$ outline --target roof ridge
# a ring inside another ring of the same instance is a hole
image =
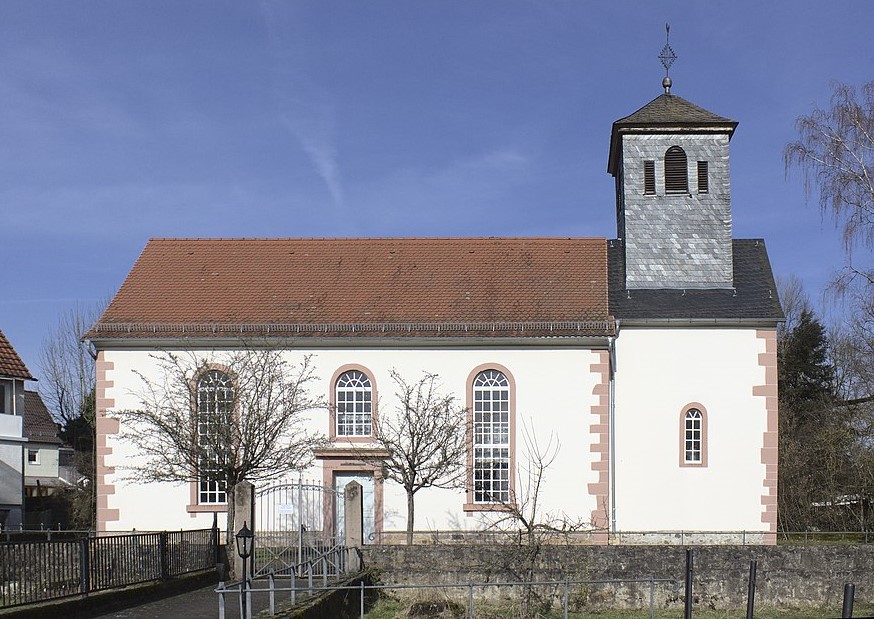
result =
[[[266,243],[345,241],[360,243],[369,243],[386,241],[393,242],[422,241],[499,241],[503,242],[518,240],[569,241],[604,241],[607,237],[595,236],[550,236],[543,235],[539,236],[399,236],[395,237],[387,236],[361,237],[154,237],[149,239],[148,243],[179,242],[204,243],[227,242],[261,242]]]

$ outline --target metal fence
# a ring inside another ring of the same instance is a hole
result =
[[[167,579],[187,573],[215,567],[217,532],[214,528],[201,530],[97,536],[92,535],[71,538],[53,531],[53,539],[33,539],[33,534],[22,534],[20,539],[0,542],[0,608],[88,593],[145,582]]]
[[[538,600],[566,617],[586,606],[586,598],[600,586],[617,587],[639,591],[640,608],[652,619],[654,615],[657,597],[677,596],[682,584],[676,579],[650,577],[637,579],[593,580],[546,580],[507,582],[475,582],[452,584],[414,585],[388,584],[368,585],[362,582],[354,586],[331,586],[329,582],[314,583],[311,577],[307,582],[291,580],[288,586],[277,586],[277,580],[258,581],[245,592],[247,596],[247,611],[245,619],[250,619],[254,609],[264,609],[269,616],[274,616],[278,609],[277,600],[286,599],[293,606],[304,595],[316,595],[332,591],[346,591],[358,597],[359,616],[363,619],[366,613],[366,601],[374,599],[373,594],[395,592],[408,598],[420,598],[419,603],[428,607],[430,617],[445,611],[446,616],[462,616],[468,619],[474,619],[478,616],[516,616],[512,608],[514,596],[517,603],[532,591],[536,591]],[[216,589],[219,596],[219,619],[225,619],[227,596],[242,608],[243,589],[238,582],[232,586]]]
[[[359,553],[357,549],[337,545],[320,553],[308,552],[308,558],[294,565],[288,565],[270,572],[259,580],[249,579],[245,587],[242,581],[227,583],[222,582],[216,590],[219,597],[219,619],[226,619],[227,596],[237,599],[241,615],[245,614],[244,619],[250,619],[253,612],[253,595],[258,596],[267,593],[269,614],[274,615],[280,591],[288,592],[288,599],[291,605],[295,605],[301,595],[311,595],[317,591],[329,589],[329,582],[345,576],[349,571],[350,553]],[[246,613],[243,612],[243,598],[244,592],[247,600]],[[276,584],[286,581],[290,584],[286,587],[281,587]],[[266,583],[266,587],[258,586],[256,583]]]

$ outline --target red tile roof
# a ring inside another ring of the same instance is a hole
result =
[[[35,380],[26,366],[3,333],[0,330],[0,377],[30,380]]]
[[[362,335],[370,333],[419,335],[432,332],[473,334],[493,332],[540,335],[588,332],[603,334],[613,329],[608,314],[606,239],[584,238],[361,238],[349,239],[151,239],[101,319],[88,335],[92,339],[197,333],[204,335],[246,331],[289,331],[299,335]]]
[[[38,392],[26,390],[25,394],[23,421],[23,432],[24,436],[34,442],[59,444],[63,443],[58,436],[60,428],[54,421]]]

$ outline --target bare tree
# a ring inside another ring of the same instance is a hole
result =
[[[323,437],[307,432],[304,427],[305,414],[324,406],[323,401],[310,395],[308,389],[315,377],[310,356],[297,365],[287,361],[279,349],[247,347],[243,349],[201,357],[193,353],[163,353],[154,356],[160,369],[157,379],[138,372],[143,387],[138,393],[141,408],[119,411],[124,438],[136,446],[143,460],[128,467],[132,479],[147,482],[209,482],[227,493],[229,541],[233,519],[234,489],[242,481],[256,482],[274,479],[292,471],[304,469],[312,460],[314,449],[324,445]],[[208,392],[204,389],[202,381],[212,379]],[[222,376],[228,379],[227,383],[218,383]]]
[[[454,396],[442,393],[437,375],[427,373],[415,383],[408,383],[397,371],[392,370],[391,375],[396,385],[397,406],[379,417],[374,429],[375,442],[389,454],[381,461],[383,477],[398,482],[407,494],[407,544],[412,544],[414,527],[416,493],[423,488],[463,488],[466,480],[465,460],[467,451],[467,410],[456,402]],[[363,451],[361,459],[367,459]]]
[[[64,426],[84,414],[89,425],[94,425],[94,407],[88,403],[94,398],[95,374],[95,357],[83,337],[102,312],[105,303],[91,306],[77,306],[60,316],[55,327],[43,341],[39,356],[40,377],[39,390],[42,399],[58,421]]]
[[[486,516],[487,527],[502,534],[499,540],[505,542],[494,546],[491,553],[491,568],[497,568],[519,584],[521,617],[536,617],[548,612],[556,591],[554,587],[548,592],[544,592],[536,585],[545,545],[568,545],[576,533],[593,531],[595,527],[591,521],[573,518],[563,512],[550,512],[543,508],[543,486],[548,469],[554,464],[561,447],[558,437],[551,433],[545,445],[539,442],[533,429],[523,422],[522,433],[524,445],[523,458],[519,466],[518,488],[512,491],[509,502],[502,504],[497,516]],[[559,563],[554,563],[549,566],[552,570],[564,571],[564,566]]]
[[[812,310],[808,295],[799,277],[793,273],[788,276],[776,276],[776,283],[779,299],[784,313],[785,321],[779,325],[781,339],[786,333],[790,332],[798,325],[802,313]]]
[[[789,143],[784,150],[784,161],[787,171],[796,166],[802,169],[807,192],[815,185],[819,187],[819,201],[823,212],[830,213],[841,227],[849,260],[849,264],[841,283],[860,278],[867,284],[874,283],[874,273],[871,266],[853,266],[853,248],[860,245],[870,250],[874,245],[874,80],[863,85],[859,94],[853,86],[835,82],[829,109],[814,108],[811,114],[797,119],[798,140]]]
[[[60,316],[53,330],[44,338],[39,354],[39,379],[38,388],[41,397],[55,418],[62,425],[61,438],[75,450],[73,463],[80,477],[75,493],[64,495],[70,502],[71,523],[75,528],[90,529],[94,524],[94,500],[95,442],[94,433],[95,411],[95,356],[87,343],[83,341],[83,336],[102,312],[105,303],[98,303],[90,306],[78,305]]]

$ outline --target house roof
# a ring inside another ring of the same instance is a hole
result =
[[[625,285],[624,247],[621,240],[610,240],[608,250],[610,289],[610,311],[620,322],[672,320],[757,321],[764,323],[776,323],[784,319],[764,241],[760,239],[734,239],[733,244],[733,275],[734,289],[680,289],[628,290]]]
[[[95,340],[174,336],[208,337],[250,333],[302,337],[363,336],[446,336],[457,335],[512,336],[601,335],[613,332],[608,310],[606,239],[590,238],[357,238],[345,239],[151,239],[102,317],[85,337]]]
[[[35,391],[25,390],[24,395],[23,435],[31,441],[43,443],[63,444],[58,436],[59,426],[52,418],[39,393]]]
[[[738,123],[728,118],[717,115],[676,95],[664,93],[631,114],[614,122],[612,127],[608,171],[615,176],[617,171],[619,148],[619,135],[625,133],[635,133],[655,131],[676,132],[694,130],[698,132],[706,131],[725,132],[731,137]]]
[[[0,330],[0,377],[11,378],[26,380],[36,380],[32,375],[9,341]]]

